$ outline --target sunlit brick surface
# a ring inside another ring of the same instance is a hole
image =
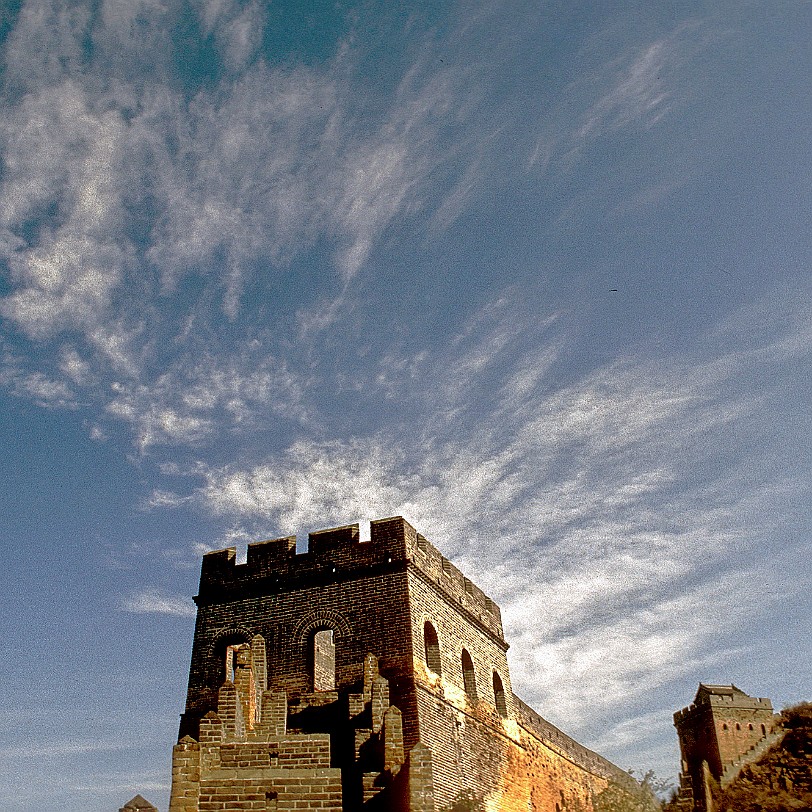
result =
[[[499,607],[401,517],[371,522],[371,542],[360,543],[357,524],[310,534],[307,553],[297,554],[293,537],[249,545],[246,563],[238,565],[234,548],[207,554],[203,560],[187,700],[174,753],[170,812],[222,812],[300,810],[396,810],[400,812],[440,812],[465,798],[488,812],[552,812],[569,807],[591,812],[594,799],[613,781],[634,792],[635,785],[624,772],[563,734],[513,695]]]

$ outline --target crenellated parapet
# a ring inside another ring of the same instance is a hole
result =
[[[203,558],[197,604],[202,605],[217,602],[235,595],[265,594],[310,583],[343,582],[357,574],[368,576],[410,566],[437,587],[453,602],[499,637],[503,635],[500,608],[401,516],[371,521],[371,540],[362,543],[358,523],[309,533],[307,552],[297,553],[295,536],[248,544],[246,563],[237,564],[235,547],[207,553]]]
[[[640,789],[629,776],[540,717],[513,695],[499,606],[400,516],[371,521],[370,541],[362,541],[358,523],[308,533],[307,550],[298,554],[295,536],[249,544],[245,563],[238,563],[235,547],[211,552],[203,557],[186,703],[173,756],[173,773],[169,812],[297,812],[301,810],[430,812],[472,805],[513,812],[530,809],[581,809],[596,812],[600,796],[638,798]]]
[[[734,686],[707,686],[701,684],[694,702],[689,706],[674,713],[674,724],[678,726],[698,713],[702,713],[709,709],[715,712],[723,712],[729,710],[755,711],[766,712],[772,715],[773,709],[771,700],[767,698],[759,698],[750,696]]]
[[[237,565],[235,548],[213,551],[203,556],[198,603],[204,603],[229,597],[233,594],[245,595],[253,592],[273,590],[275,586],[292,587],[308,580],[338,581],[359,570],[379,569],[405,563],[410,558],[410,547],[416,544],[416,538],[410,538],[405,521],[390,519],[372,523],[372,538],[370,542],[361,542],[358,523],[309,533],[307,552],[296,553],[296,536],[287,537],[249,544],[245,563]]]
[[[503,637],[500,607],[421,535],[417,533],[416,546],[412,559],[413,564],[425,577],[445,594],[499,637]]]

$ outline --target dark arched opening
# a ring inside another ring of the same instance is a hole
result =
[[[438,636],[434,626],[427,620],[424,624],[424,641],[425,657],[428,668],[438,675],[442,673],[440,650]]]
[[[336,663],[334,633],[332,629],[322,629],[315,632],[311,638],[310,652],[311,680],[313,691],[318,692],[335,690],[335,677]]]
[[[222,637],[216,642],[214,650],[214,665],[217,674],[211,674],[214,678],[212,687],[218,688],[225,682],[234,682],[238,666],[238,653],[245,648],[250,650],[250,641],[246,634],[239,632],[233,632]]]
[[[477,698],[475,674],[472,659],[468,651],[463,648],[461,656],[461,660],[464,688],[470,700],[474,701]]]
[[[508,717],[506,698],[502,681],[498,673],[494,671],[493,678],[493,686],[495,706],[499,714],[504,718]]]

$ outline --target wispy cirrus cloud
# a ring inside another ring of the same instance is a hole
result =
[[[202,23],[202,30],[205,35],[214,37],[224,63],[230,70],[235,71],[244,68],[256,53],[261,43],[265,24],[265,13],[261,4],[256,2],[243,4],[229,0],[209,0],[200,6],[199,13]]]
[[[76,353],[68,350],[61,359],[61,369],[45,372],[30,368],[23,357],[13,349],[11,343],[0,338],[0,386],[4,387],[16,397],[27,399],[44,408],[57,408],[76,409],[81,406],[79,380],[89,374],[86,367]]]
[[[123,611],[140,614],[159,614],[183,617],[193,617],[196,612],[196,606],[186,597],[168,595],[156,589],[146,589],[130,595],[123,600],[120,607]]]
[[[39,406],[47,408],[77,408],[76,394],[66,382],[52,379],[43,373],[23,371],[13,358],[5,358],[0,366],[0,385],[4,386],[15,396],[31,400]]]
[[[577,78],[568,84],[561,100],[554,103],[549,114],[542,119],[539,135],[530,150],[526,166],[528,170],[544,170],[548,175],[562,172],[569,177],[576,164],[589,157],[602,142],[618,136],[646,151],[641,137],[704,101],[702,87],[709,79],[704,73],[707,53],[729,33],[709,18],[698,18],[679,22],[670,30],[647,40],[634,39],[621,48],[607,48],[607,38],[617,33],[612,27],[593,36],[574,57]],[[685,182],[685,166],[648,181],[647,187],[633,195],[641,206],[645,200],[657,200]]]
[[[113,383],[106,407],[107,413],[130,424],[136,445],[143,451],[155,445],[173,445],[196,444],[224,431],[247,430],[256,426],[257,418],[273,416],[300,424],[308,422],[307,408],[303,400],[303,379],[290,372],[284,363],[265,354],[261,345],[256,343],[229,357],[215,358],[204,353],[196,354],[193,360],[174,364],[148,384],[136,384],[126,381]]]
[[[190,95],[173,74],[177,50],[165,30],[180,11],[178,4],[104,2],[96,11],[54,0],[27,0],[6,47],[7,74],[14,88],[4,101],[0,138],[4,169],[0,190],[0,261],[7,267],[9,288],[0,305],[6,324],[35,343],[61,352],[64,362],[36,372],[92,392],[107,412],[132,424],[141,447],[162,441],[197,442],[211,430],[206,418],[166,406],[163,378],[154,375],[184,322],[217,322],[216,301],[229,319],[239,320],[251,302],[245,298],[246,285],[290,296],[289,267],[319,245],[328,245],[335,285],[324,296],[292,302],[303,326],[321,330],[335,320],[341,297],[392,225],[439,206],[452,176],[465,162],[475,117],[464,68],[439,67],[420,53],[389,97],[358,86],[356,51],[341,43],[325,64],[276,66],[254,56],[265,18],[259,5],[213,2],[200,7],[201,32],[214,38],[229,67],[214,84]],[[200,344],[190,350],[175,344],[179,366],[190,367]],[[201,289],[194,302],[179,293],[186,282]],[[143,48],[157,61],[148,68],[137,60]],[[208,350],[219,351],[218,339],[208,332]],[[257,335],[256,325],[246,323],[246,337]],[[322,308],[321,318],[312,317],[312,307]]]
[[[437,146],[446,125],[443,114],[454,110],[460,72],[407,73],[392,100],[360,122],[357,89],[352,86],[352,53],[344,49],[324,68],[272,68],[260,60],[209,92],[201,91],[189,102],[169,83],[128,82],[123,75],[90,80],[85,70],[67,68],[39,83],[29,78],[29,93],[7,109],[4,145],[9,173],[4,177],[2,219],[7,254],[21,289],[6,298],[6,315],[36,335],[104,313],[113,291],[123,284],[122,269],[127,252],[144,253],[156,265],[164,286],[172,286],[184,269],[225,263],[226,308],[233,317],[238,307],[238,281],[248,264],[260,260],[281,265],[325,234],[336,241],[336,264],[342,276],[353,277],[392,218],[424,204],[429,174],[443,160]],[[59,2],[39,1],[47,15],[24,14],[14,33],[20,49],[10,48],[9,63],[24,73],[39,56],[23,46],[39,36],[50,36],[48,54],[79,53],[84,32],[112,25],[119,12],[75,19],[61,12]],[[203,11],[204,31],[216,31],[259,12],[255,4],[211,3]],[[132,220],[137,207],[153,208],[149,231],[135,239]],[[39,236],[24,235],[26,223],[53,210],[54,214]],[[39,30],[44,19],[66,20],[59,35]],[[107,248],[99,258],[106,272],[93,272],[94,257]],[[144,4],[139,15],[159,14],[159,8]]]
[[[647,128],[653,126],[668,113],[673,102],[666,80],[666,74],[675,58],[674,42],[661,38],[637,52],[626,62],[614,62],[610,67],[611,85],[607,93],[596,100],[583,116],[582,122],[574,136],[580,140],[597,137],[605,130],[617,130],[633,125]]]
[[[376,379],[383,395],[396,390],[399,375],[416,411],[409,423],[423,427],[391,444],[392,427],[347,441],[298,441],[270,463],[196,467],[205,484],[185,498],[264,537],[399,513],[407,517],[501,603],[508,633],[515,646],[514,685],[530,700],[552,708],[570,728],[585,724],[590,713],[610,714],[620,697],[646,697],[653,687],[706,663],[707,651],[747,623],[748,609],[740,604],[749,584],[757,580],[779,602],[788,596],[764,555],[765,540],[781,533],[781,513],[800,493],[787,471],[756,464],[765,408],[783,384],[753,396],[739,391],[738,380],[760,369],[790,369],[811,348],[800,319],[783,334],[739,339],[737,348],[655,361],[631,355],[587,373],[563,388],[549,372],[566,350],[552,318],[516,322],[514,303],[507,299],[483,310],[443,352],[418,352]],[[694,619],[703,608],[724,619],[711,626],[697,625]],[[726,462],[731,441],[739,445],[736,464]],[[489,400],[471,396],[481,390],[492,394]]]

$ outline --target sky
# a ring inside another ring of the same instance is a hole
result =
[[[3,706],[0,710],[0,796],[8,812],[116,809],[138,792],[167,810],[171,751],[184,703],[201,553],[312,530],[401,514],[502,606],[514,691],[554,724],[623,767],[675,777],[679,753],[671,714],[691,702],[700,681],[732,683],[781,707],[811,698],[810,610],[812,262],[812,48],[812,4],[806,0],[659,0],[413,3],[231,0],[3,0],[0,7],[0,506]]]

